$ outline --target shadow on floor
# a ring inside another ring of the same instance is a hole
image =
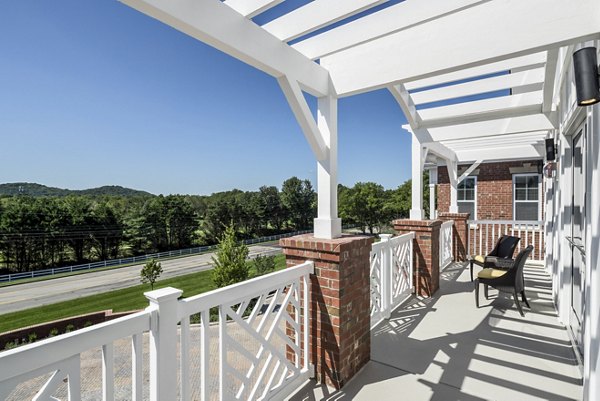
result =
[[[532,308],[525,308],[525,319],[519,315],[511,298],[490,289],[490,299],[486,300],[481,296],[479,309],[475,308],[474,287],[469,278],[468,267],[461,263],[454,263],[442,271],[440,289],[432,298],[410,298],[393,313],[390,319],[381,323],[372,330],[371,362],[341,391],[332,391],[325,387],[315,388],[315,383],[309,383],[292,400],[438,400],[442,401],[463,400],[471,401],[480,400],[578,400],[581,396],[581,377],[575,356],[565,328],[558,322],[552,300],[551,279],[542,268],[529,266],[525,268],[526,289]]]

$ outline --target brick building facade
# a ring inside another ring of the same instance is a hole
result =
[[[474,186],[474,190],[464,191],[464,181],[458,189],[459,211],[466,211],[470,208],[475,211],[475,216],[471,215],[469,220],[541,220],[543,216],[543,181],[538,171],[538,160],[517,161],[482,163],[469,175],[469,186]],[[448,172],[446,166],[440,166],[438,170],[437,201],[437,212],[448,212],[450,205],[450,186]],[[457,168],[459,177],[469,166],[468,165]],[[473,194],[472,199],[465,200],[470,197],[469,191]],[[536,190],[534,183],[538,185]]]

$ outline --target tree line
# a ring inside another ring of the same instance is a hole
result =
[[[35,197],[24,195],[5,196],[0,198],[0,273],[19,272],[93,261],[216,244],[226,228],[232,226],[238,239],[247,239],[293,231],[311,229],[316,213],[317,196],[309,180],[293,177],[284,181],[280,190],[275,186],[263,186],[257,191],[234,190],[216,193],[209,196],[183,195],[156,196],[152,195],[116,196],[71,195],[60,197],[49,196]],[[410,206],[410,181],[396,189],[388,191],[376,183],[358,183],[352,187],[339,186],[339,213],[345,224],[351,224],[371,233],[387,225],[394,218],[407,217]]]

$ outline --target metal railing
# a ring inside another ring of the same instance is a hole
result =
[[[530,245],[534,248],[530,256],[530,260],[537,261],[544,261],[545,243],[544,221],[523,221],[501,220],[471,220],[467,222],[468,226],[468,253],[472,255],[487,255],[492,251],[498,239],[503,235],[509,235],[521,238],[516,249],[515,254]]]
[[[454,221],[450,220],[442,223],[440,230],[439,255],[440,270],[444,268],[450,264],[453,260],[453,229]]]
[[[0,353],[0,399],[65,399],[79,401],[83,398],[113,400],[117,393],[120,398],[140,401],[148,397],[153,400],[234,399],[254,400],[286,397],[314,373],[309,361],[309,338],[310,292],[309,275],[315,270],[312,261],[297,266],[193,297],[179,300],[182,291],[169,287],[145,293],[151,304],[142,312]],[[101,380],[88,358],[100,349],[101,367]],[[150,363],[145,369],[142,363],[145,359]],[[218,320],[217,324],[211,324],[211,320]]]
[[[412,293],[413,281],[413,240],[416,234],[412,233],[405,234],[390,239],[391,235],[381,234],[381,241],[373,244],[370,256],[370,306],[371,326],[373,327],[383,319],[387,319],[391,316],[391,312],[397,307]]]
[[[54,268],[24,272],[0,275],[0,282],[9,282],[24,279],[40,277],[66,273],[70,273],[101,268],[133,264],[141,262],[145,262],[152,259],[160,259],[199,254],[216,249],[217,245],[211,245],[209,246],[204,246],[163,252],[137,256],[108,260],[101,261],[84,264]],[[273,241],[288,237],[312,232],[312,230],[305,230],[294,232],[246,240],[242,241],[247,245],[250,245]]]

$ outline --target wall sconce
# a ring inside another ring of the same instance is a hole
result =
[[[577,101],[578,106],[589,106],[600,102],[600,84],[597,59],[597,51],[595,47],[586,47],[574,52],[573,57],[574,72],[576,85]]]
[[[554,140],[553,138],[546,138],[545,141],[546,157],[546,161],[554,161],[556,156],[556,150]]]

